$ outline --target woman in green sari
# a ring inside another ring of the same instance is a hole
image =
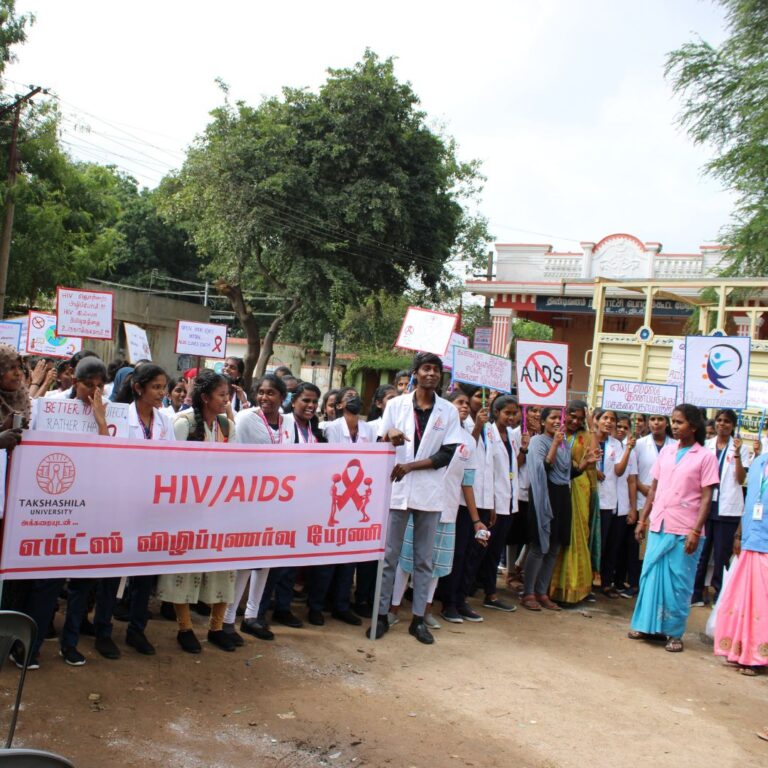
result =
[[[597,488],[595,465],[598,457],[590,432],[585,430],[586,404],[582,401],[572,401],[567,404],[565,423],[567,440],[571,448],[573,468],[571,487],[572,519],[570,544],[559,553],[550,586],[550,598],[558,603],[575,604],[590,596],[593,579],[593,558],[591,553],[590,528]],[[586,465],[584,472],[578,470]],[[597,528],[599,531],[599,516]]]

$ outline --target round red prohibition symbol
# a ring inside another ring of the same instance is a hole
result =
[[[531,354],[524,364],[524,371],[526,375],[527,382],[527,386],[534,395],[544,398],[553,394],[557,388],[557,384],[553,382],[551,378],[559,364],[557,360],[551,353],[544,351],[539,351]],[[541,391],[534,386],[534,378],[527,372],[531,364],[535,370],[538,379],[535,383],[541,387]],[[540,360],[546,359],[545,363],[551,362],[550,372],[549,376],[544,370],[544,366]]]
[[[45,323],[45,319],[36,315],[32,320],[33,328],[40,329],[44,327]]]

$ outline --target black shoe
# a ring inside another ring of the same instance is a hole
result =
[[[96,651],[105,658],[113,660],[120,658],[121,653],[120,650],[114,642],[111,637],[96,637],[94,646]]]
[[[332,614],[333,618],[353,626],[358,626],[362,625],[362,619],[355,615],[351,610],[348,609],[344,611],[333,611]]]
[[[199,615],[206,617],[210,616],[211,612],[211,607],[207,604],[203,602],[198,601],[195,605],[190,607]]]
[[[389,631],[389,623],[386,615],[384,616],[378,616],[375,626],[373,625],[366,630],[366,637],[371,638],[372,629],[375,631],[375,639],[379,639]]]
[[[373,606],[369,603],[356,603],[352,606],[352,610],[359,616],[363,618],[372,618],[373,614]]]
[[[95,628],[92,622],[86,617],[81,623],[80,630],[80,636],[88,636],[95,637]]]
[[[58,636],[52,619],[47,630],[44,640],[56,639]]]
[[[177,633],[177,640],[183,651],[193,654],[200,654],[202,649],[200,644],[193,631],[194,630],[184,630]]]
[[[173,603],[162,601],[161,604],[160,615],[165,619],[171,621],[176,621],[176,617],[175,610]]]
[[[86,658],[78,651],[76,647],[70,646],[68,647],[62,647],[60,650],[60,655],[69,666],[83,666],[86,662]]]
[[[325,623],[325,619],[322,611],[310,609],[308,612],[308,620],[309,624],[316,626],[324,626]]]
[[[303,627],[303,622],[289,610],[274,610],[272,615],[273,621],[293,628],[299,628]]]
[[[236,648],[244,646],[245,642],[241,635],[238,634],[235,629],[234,623],[229,624],[225,623],[223,625],[223,630],[232,640]]]
[[[127,631],[125,640],[127,645],[134,648],[138,652],[143,655],[155,655],[156,652],[154,647],[148,640],[143,632],[133,631]]]
[[[234,640],[230,634],[220,630],[215,631],[209,630],[207,636],[208,642],[227,652],[234,652],[236,647]]]
[[[422,619],[416,623],[412,622],[409,628],[409,633],[415,637],[420,642],[424,644],[434,644],[434,638]]]
[[[269,641],[273,640],[275,636],[266,623],[258,619],[250,619],[246,618],[241,622],[240,631],[244,633],[249,634],[262,640]]]
[[[14,664],[20,669],[24,669],[25,651],[22,645],[16,642],[9,653],[9,657]],[[35,655],[30,660],[26,670],[35,670],[40,669],[39,656]]]

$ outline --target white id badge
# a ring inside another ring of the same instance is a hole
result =
[[[756,521],[761,521],[763,518],[763,503],[756,503],[753,508],[752,519]]]
[[[712,502],[717,502],[719,497],[719,490],[720,489],[716,488],[713,491],[712,498]]]

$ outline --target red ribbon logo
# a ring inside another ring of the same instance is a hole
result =
[[[331,511],[327,526],[332,527],[338,524],[337,515],[345,507],[348,502],[352,502],[361,515],[360,522],[368,522],[370,518],[365,511],[372,492],[372,478],[366,478],[360,460],[352,459],[348,463],[342,473],[333,475],[331,489]],[[336,486],[341,482],[343,490],[340,495]],[[365,486],[365,490],[361,494],[360,490],[361,486]],[[350,470],[354,470],[354,474],[350,474]]]
[[[214,345],[211,351],[218,352],[222,351],[223,337],[219,336],[214,337]]]

